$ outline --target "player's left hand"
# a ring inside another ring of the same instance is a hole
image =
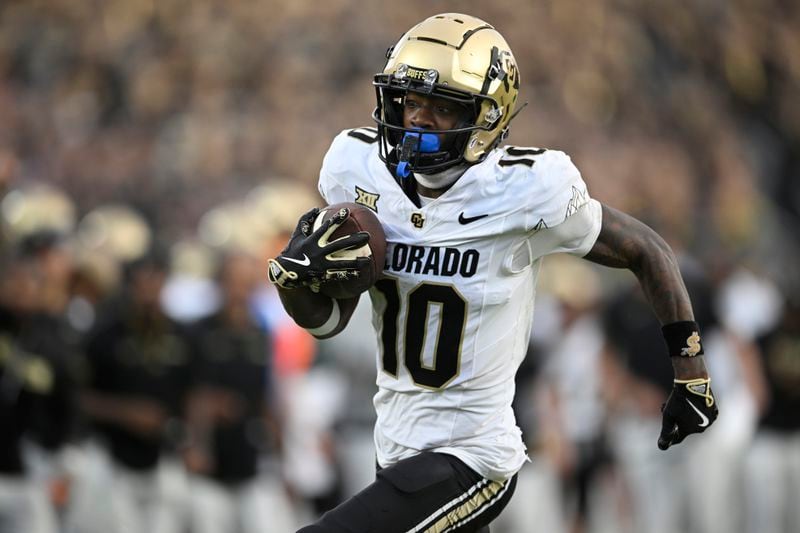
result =
[[[658,447],[662,450],[668,449],[671,445],[680,443],[690,434],[704,432],[714,421],[718,415],[718,407],[710,386],[710,379],[703,378],[688,380],[675,380],[672,391],[666,402],[662,407],[663,420],[661,433],[658,440]]]

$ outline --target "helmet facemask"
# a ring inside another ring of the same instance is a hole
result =
[[[377,105],[372,117],[378,125],[380,157],[397,177],[406,178],[412,171],[424,174],[434,174],[462,163],[473,163],[465,160],[466,148],[476,130],[489,131],[494,124],[475,124],[481,108],[496,108],[491,99],[452,89],[446,86],[433,83],[416,82],[407,78],[399,78],[393,75],[378,74],[375,78]],[[463,109],[462,116],[453,129],[437,130],[405,127],[403,121],[405,100],[409,92],[443,99],[454,103]]]
[[[411,170],[419,173],[434,174],[463,162],[464,149],[471,133],[476,129],[475,122],[478,107],[474,98],[470,95],[453,91],[437,90],[436,84],[416,84],[408,79],[397,78],[392,75],[377,75],[375,81],[377,105],[373,118],[377,121],[380,146],[379,154],[382,159],[398,177],[407,177]],[[410,92],[444,99],[454,103],[463,110],[461,118],[451,130],[422,130],[418,128],[406,128],[403,123],[404,109],[406,98]]]

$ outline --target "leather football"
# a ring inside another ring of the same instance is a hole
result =
[[[341,299],[354,298],[372,287],[382,274],[384,267],[386,248],[386,240],[383,228],[375,213],[365,206],[350,202],[329,205],[322,208],[314,224],[315,229],[319,227],[323,221],[330,218],[342,208],[348,208],[351,214],[344,222],[330,237],[330,241],[362,231],[366,231],[370,236],[368,243],[357,249],[336,252],[332,256],[350,259],[358,257],[369,257],[372,263],[367,271],[368,275],[346,280],[332,280],[321,285],[320,292],[330,297]]]

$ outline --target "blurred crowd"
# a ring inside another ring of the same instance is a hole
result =
[[[239,0],[7,0],[0,7],[0,532],[210,532],[291,531],[367,484],[375,473],[371,437],[375,347],[366,297],[347,331],[319,344],[289,321],[264,278],[264,261],[281,249],[300,214],[321,201],[314,191],[319,164],[332,137],[343,128],[368,125],[375,98],[370,78],[382,65],[385,50],[412,24],[435,12],[462,11],[487,19],[504,34],[516,54],[522,77],[521,98],[529,103],[513,124],[510,143],[562,149],[572,156],[595,198],[641,218],[665,236],[678,253],[705,337],[707,357],[722,416],[708,432],[664,453],[656,449],[661,409],[672,375],[658,328],[631,276],[556,257],[544,265],[529,357],[519,374],[516,407],[532,460],[522,471],[516,496],[493,531],[599,532],[782,533],[800,530],[800,293],[800,4],[781,0],[484,2],[411,0],[402,3]]]

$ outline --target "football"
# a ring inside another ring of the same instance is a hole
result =
[[[350,211],[350,215],[345,221],[331,236],[331,241],[362,231],[368,232],[370,236],[368,243],[358,249],[335,252],[334,257],[350,258],[367,257],[371,258],[371,267],[368,271],[369,275],[347,280],[335,280],[327,282],[321,285],[320,291],[330,297],[340,299],[356,297],[374,285],[381,275],[384,266],[386,247],[386,240],[383,228],[375,213],[364,205],[348,202],[329,205],[322,208],[314,224],[314,229],[318,229],[322,222],[330,218],[342,208],[346,208]]]

